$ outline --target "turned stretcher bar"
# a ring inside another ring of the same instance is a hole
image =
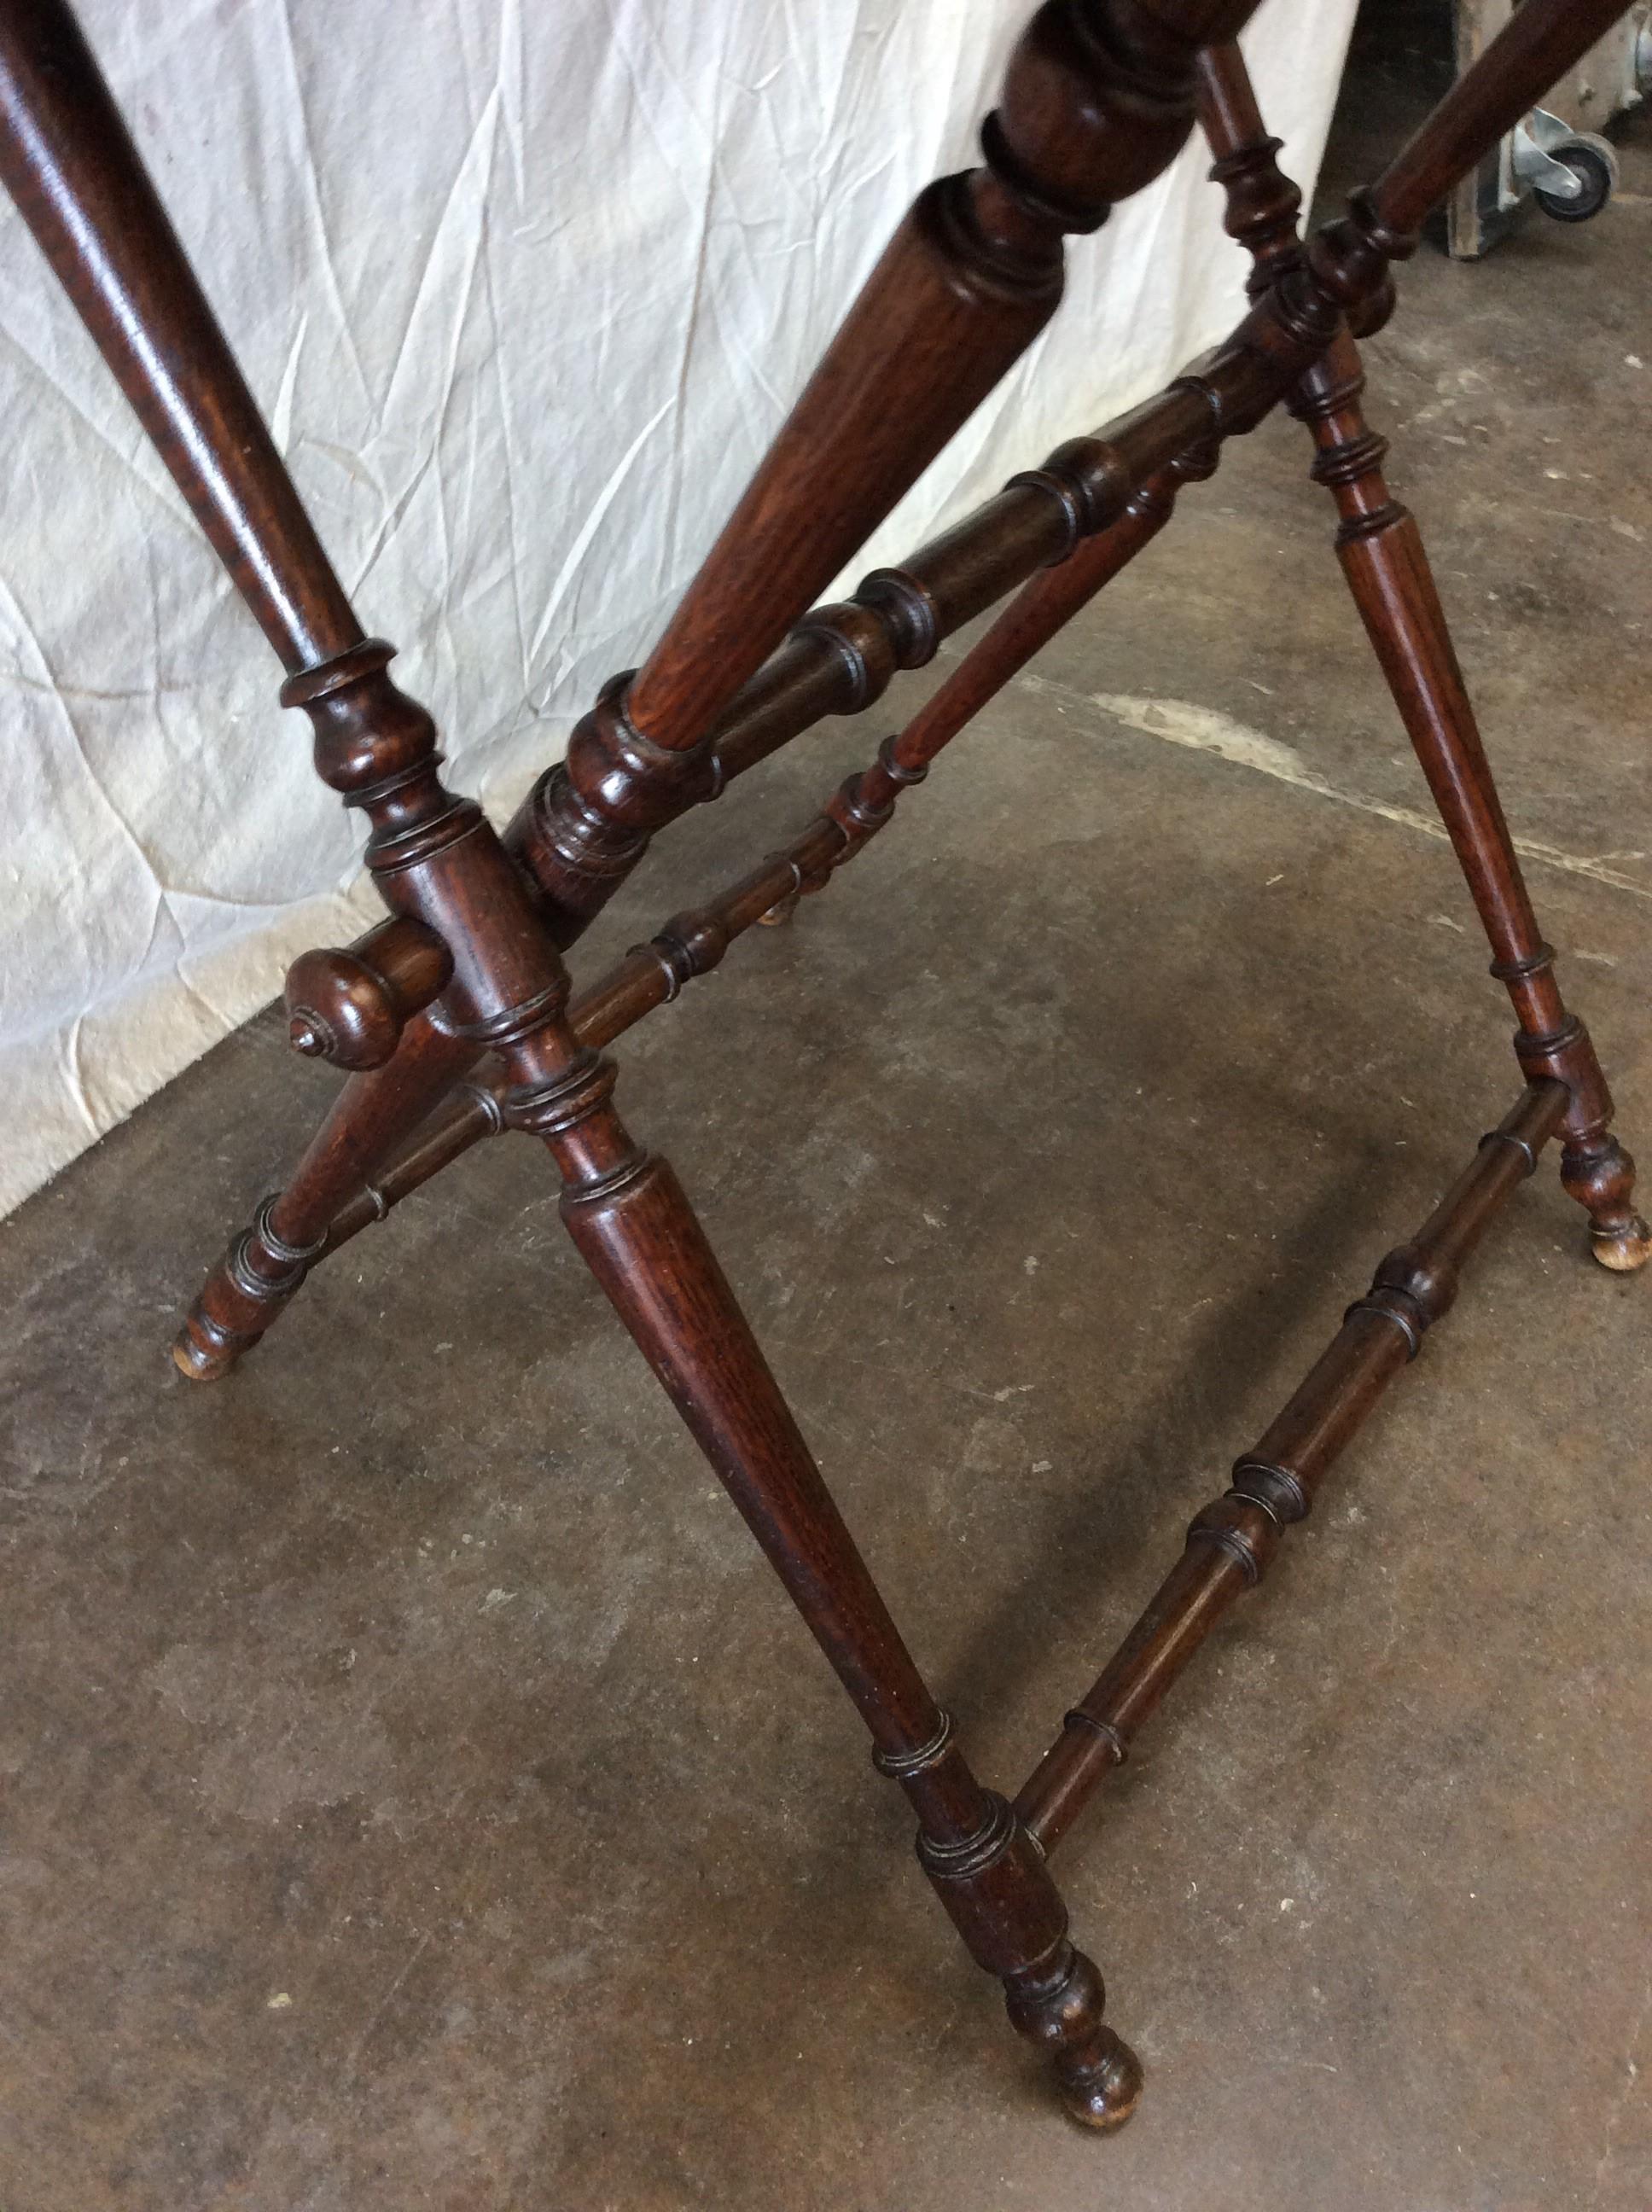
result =
[[[1288,1526],[1306,1517],[1327,1474],[1400,1369],[1417,1356],[1424,1333],[1455,1300],[1460,1269],[1518,1184],[1534,1171],[1539,1153],[1565,1114],[1565,1085],[1546,1079],[1529,1085],[1438,1203],[1414,1238],[1389,1253],[1378,1266],[1370,1291],[1351,1306],[1336,1336],[1257,1445],[1236,1462],[1231,1487],[1193,1521],[1182,1555],[1018,1794],[1015,1808],[1040,1847],[1052,1851],[1108,1772],[1123,1763],[1136,1735],[1236,1596],[1260,1583]]]

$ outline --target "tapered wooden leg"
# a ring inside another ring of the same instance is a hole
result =
[[[268,639],[289,672],[313,665],[361,645],[363,633],[301,502],[69,8],[50,0],[0,9],[0,176]],[[421,1027],[392,1065],[348,1085],[284,1194],[268,1200],[208,1280],[173,1352],[182,1372],[201,1379],[222,1371],[264,1329],[301,1279],[338,1208],[363,1188],[477,1054]]]
[[[289,679],[282,696],[313,718],[319,773],[369,817],[368,861],[393,912],[417,922],[452,949],[454,971],[444,1014],[472,1045],[496,1050],[509,1078],[501,1108],[507,1125],[544,1139],[563,1181],[562,1211],[574,1238],[766,1553],[863,1716],[881,1769],[901,1783],[919,1816],[919,1858],[974,1958],[1002,1981],[1014,2023],[1049,2053],[1069,2109],[1089,2125],[1116,2125],[1137,2101],[1139,2067],[1102,2018],[1101,1978],[1067,1939],[1066,1911],[1043,1859],[1005,1802],[977,1783],[893,1625],[673,1175],[631,1141],[612,1107],[613,1068],[576,1038],[568,1019],[569,982],[553,939],[506,849],[477,808],[442,785],[434,722],[388,678],[391,648],[375,641]]]
[[[1312,474],[1332,490],[1341,520],[1336,543],[1342,568],[1464,873],[1494,954],[1491,973],[1507,987],[1519,1021],[1514,1049],[1527,1079],[1554,1076],[1566,1084],[1571,1098],[1563,1125],[1562,1182],[1590,1217],[1592,1250],[1602,1265],[1619,1273],[1638,1269],[1652,1257],[1652,1233],[1633,1205],[1634,1162],[1610,1130],[1613,1102],[1582,1022],[1567,1011],[1553,973],[1554,954],[1539,932],[1416,521],[1389,494],[1381,467],[1388,446],[1365,423],[1360,401],[1364,380],[1355,342],[1345,332],[1303,380],[1291,405],[1309,425],[1318,453]]]
[[[1634,1162],[1611,1132],[1612,1103],[1587,1030],[1566,1009],[1553,975],[1553,951],[1540,937],[1415,519],[1391,496],[1382,472],[1388,442],[1370,431],[1360,404],[1364,382],[1357,343],[1345,326],[1301,380],[1289,404],[1309,424],[1317,451],[1313,477],[1331,489],[1341,519],[1336,543],[1343,570],[1466,877],[1493,953],[1492,975],[1507,986],[1520,1024],[1514,1048],[1527,1079],[1559,1079],[1570,1092],[1560,1168],[1564,1187],[1589,1212],[1594,1256],[1613,1271],[1634,1271],[1652,1258],[1652,1235],[1633,1206]],[[1252,292],[1297,279],[1303,264],[1295,228],[1301,197],[1276,164],[1279,142],[1267,136],[1236,44],[1209,46],[1198,62],[1200,117],[1228,204],[1226,228],[1253,257]],[[1521,30],[1538,38],[1539,19],[1533,15]],[[1555,35],[1570,37],[1577,27],[1556,22]],[[1547,66],[1529,56],[1519,66]]]
[[[544,1139],[563,1181],[562,1210],[574,1238],[755,1534],[864,1717],[881,1769],[900,1782],[918,1814],[920,1860],[975,1959],[1003,1982],[1013,2021],[1050,2054],[1069,2109],[1092,2126],[1115,2125],[1136,2102],[1140,2069],[1102,2018],[1100,1976],[1067,1940],[1066,1911],[1042,1858],[1004,1799],[981,1789],[904,1647],[671,1170],[632,1143],[612,1106],[613,1068],[577,1039],[568,1022],[569,981],[540,910],[481,811],[442,785],[434,722],[388,678],[389,647],[372,641],[290,679],[282,696],[313,718],[319,774],[369,817],[368,860],[389,906],[452,947],[454,970],[444,1015],[472,1044],[496,1050],[509,1078],[501,1108],[507,1125]]]
[[[1128,2117],[1140,2093],[1140,2066],[1102,2018],[1103,1987],[1094,1965],[1068,1941],[1066,1910],[1046,1865],[1004,1799],[980,1785],[896,1627],[671,1169],[631,1141],[611,1108],[612,1067],[589,1054],[512,1091],[504,1103],[507,1121],[544,1136],[564,1182],[561,1209],[571,1236],[773,1566],[865,1723],[878,1770],[902,1784],[919,1819],[918,1858],[974,1959],[1003,1982],[1011,2021],[1050,2057],[1069,2112],[1090,2126],[1112,2128]]]

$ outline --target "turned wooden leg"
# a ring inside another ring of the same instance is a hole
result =
[[[874,1764],[903,1788],[919,1819],[918,1858],[974,1959],[1003,1982],[1011,2021],[1050,2057],[1069,2112],[1091,2127],[1115,2127],[1134,2109],[1142,2081],[1138,2062],[1102,2018],[1103,1987],[1096,1966],[1068,1942],[1066,1910],[1044,1861],[1004,1799],[981,1786],[900,1636],[671,1169],[631,1141],[611,1107],[612,1067],[589,1053],[524,1081],[537,1049],[531,1042],[516,1048],[507,1122],[543,1136],[563,1178],[562,1212],[573,1239],[738,1510],[851,1698],[872,1737]]]
[[[717,720],[822,590],[1038,336],[1061,299],[1066,235],[1097,228],[1114,204],[1141,190],[1171,163],[1194,123],[1194,64],[1204,44],[1238,34],[1257,0],[1045,0],[1009,55],[1000,103],[982,129],[982,165],[932,183],[901,222],[644,665],[574,729],[562,769],[538,794],[533,872],[552,911],[582,916],[701,782]],[[937,606],[921,599],[901,611],[914,643],[934,633]]]
[[[1360,404],[1364,381],[1355,338],[1344,327],[1298,384],[1289,404],[1309,427],[1318,453],[1312,475],[1332,490],[1341,519],[1336,544],[1346,579],[1462,868],[1493,952],[1492,975],[1507,986],[1520,1024],[1514,1047],[1527,1080],[1558,1078],[1569,1090],[1561,1161],[1562,1185],[1589,1213],[1593,1255],[1613,1271],[1635,1271],[1652,1258],[1652,1234],[1633,1206],[1634,1162],[1611,1132],[1612,1101],[1587,1030],[1566,1008],[1553,975],[1554,955],[1540,933],[1415,519],[1390,495],[1382,471],[1388,443],[1369,428]],[[1210,46],[1199,59],[1199,113],[1228,203],[1226,228],[1253,257],[1252,292],[1299,278],[1303,262],[1295,228],[1301,196],[1277,167],[1279,142],[1266,135],[1237,45]],[[1520,40],[1540,37],[1535,14],[1519,25]],[[1536,70],[1553,57],[1533,53],[1519,65]]]
[[[392,910],[440,939],[453,959],[443,1018],[474,1047],[496,1050],[510,1079],[501,1105],[507,1124],[543,1137],[563,1179],[562,1210],[572,1236],[770,1559],[862,1715],[880,1768],[902,1784],[919,1818],[919,1858],[973,1957],[1002,1982],[1015,2023],[1050,2055],[1069,2109],[1091,2126],[1116,2125],[1136,2102],[1140,2069],[1103,2019],[1100,1976],[1068,1942],[1066,1911],[1042,1857],[1007,1803],[978,1783],[899,1637],[671,1170],[632,1143],[612,1108],[613,1069],[577,1039],[568,1018],[570,988],[556,945],[508,853],[476,808],[441,784],[434,723],[387,677],[388,646],[371,641],[290,678],[282,697],[313,718],[319,772],[371,822],[367,860]]]
[[[51,0],[0,10],[0,176],[255,617],[288,672],[309,668],[361,646],[363,635],[70,10]],[[268,1328],[320,1250],[337,1212],[357,1196],[480,1053],[477,1043],[440,1036],[427,1021],[415,1022],[392,1063],[349,1081],[284,1193],[267,1200],[209,1278],[173,1348],[179,1370],[197,1380],[219,1375]]]
[[[1102,2018],[1100,1977],[1068,1942],[1065,1908],[1042,1858],[1004,1800],[981,1788],[894,1627],[673,1175],[633,1144],[611,1107],[612,1068],[580,1042],[568,1022],[569,988],[556,945],[507,851],[477,810],[441,785],[434,724],[387,677],[389,647],[373,641],[290,679],[282,696],[313,717],[319,773],[372,823],[367,854],[388,902],[451,947],[454,969],[444,1018],[473,1045],[496,1050],[510,1079],[501,1107],[508,1125],[543,1137],[563,1179],[562,1210],[573,1237],[764,1549],[863,1716],[881,1769],[902,1784],[918,1815],[920,1861],[974,1958],[1002,1981],[1017,2023],[1050,2054],[1069,2108],[1091,2125],[1116,2124],[1136,2101],[1140,2069]]]
[[[1566,1084],[1571,1098],[1563,1123],[1562,1184],[1590,1215],[1592,1251],[1601,1264],[1620,1273],[1637,1269],[1652,1258],[1652,1233],[1633,1205],[1634,1163],[1611,1131],[1612,1101],[1587,1030],[1565,1006],[1553,973],[1554,953],[1540,934],[1416,521],[1389,494],[1381,469],[1387,442],[1368,428],[1359,402],[1364,382],[1354,340],[1345,332],[1303,380],[1291,404],[1311,428],[1318,453],[1312,474],[1332,490],[1341,520],[1336,544],[1343,570],[1457,855],[1493,952],[1492,975],[1507,987],[1519,1021],[1515,1052],[1528,1079],[1553,1076]]]

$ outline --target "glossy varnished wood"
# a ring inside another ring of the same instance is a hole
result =
[[[695,744],[721,706],[1036,337],[1061,298],[1064,234],[1097,228],[1113,204],[1146,185],[1174,159],[1194,124],[1194,61],[1202,45],[1236,34],[1256,0],[1050,0],[1034,16],[1009,63],[1001,102],[982,132],[984,166],[930,185],[896,234],[628,696],[629,720],[645,738],[673,750]]]
[[[1260,1581],[1287,1526],[1306,1518],[1325,1477],[1396,1376],[1418,1353],[1424,1332],[1444,1315],[1457,1295],[1461,1267],[1519,1182],[1534,1171],[1539,1152],[1564,1115],[1568,1097],[1564,1085],[1547,1080],[1531,1085],[1481,1146],[1412,1241],[1391,1251],[1378,1266],[1369,1291],[1351,1305],[1332,1343],[1255,1447],[1236,1463],[1231,1487],[1193,1521],[1183,1554],[1092,1687],[1066,1717],[1061,1733],[1016,1799],[1022,1818],[1045,1850],[1052,1850],[1108,1771],[1124,1761],[1136,1734],[1236,1596]]]
[[[1589,1213],[1594,1256],[1613,1272],[1634,1272],[1652,1259],[1652,1234],[1633,1206],[1634,1161],[1611,1130],[1612,1101],[1586,1028],[1566,1007],[1554,974],[1554,954],[1540,933],[1415,516],[1392,495],[1382,471],[1388,443],[1369,425],[1361,404],[1366,380],[1354,337],[1345,326],[1298,380],[1287,404],[1309,427],[1316,450],[1312,475],[1331,491],[1339,517],[1335,549],[1348,585],[1466,878],[1492,952],[1491,975],[1505,985],[1520,1024],[1514,1047],[1524,1073],[1559,1078],[1570,1093],[1563,1129],[1562,1182]],[[1299,195],[1277,166],[1278,141],[1266,136],[1236,46],[1210,48],[1200,60],[1200,114],[1229,204],[1228,228],[1253,256],[1253,289],[1263,289],[1300,265],[1294,230]]]
[[[0,174],[287,672],[282,702],[308,716],[319,775],[367,824],[366,859],[388,918],[351,946],[305,954],[288,977],[294,1046],[354,1073],[289,1183],[234,1241],[188,1315],[173,1356],[197,1380],[222,1375],[264,1331],[315,1264],[486,1135],[529,1133],[550,1152],[569,1236],[796,1605],[916,1817],[918,1861],[974,1960],[1000,1982],[1013,2026],[1050,2059],[1067,2110],[1090,2127],[1116,2127],[1136,2106],[1141,2069],[1106,2020],[1101,1975],[1072,1939],[1048,1854],[1238,1592],[1254,1584],[1339,1452],[1455,1295],[1460,1266],[1552,1133],[1607,1266],[1639,1266],[1651,1248],[1588,1036],[1564,1002],[1526,890],[1414,520],[1387,490],[1382,444],[1364,421],[1356,335],[1380,326],[1424,212],[1619,12],[1587,0],[1532,0],[1373,185],[1307,245],[1233,40],[1254,0],[1048,0],[1016,45],[977,167],[931,185],[901,226],[642,669],[612,679],[502,837],[445,779],[434,723],[391,678],[392,647],[364,633],[313,530],[79,32],[62,0],[0,0]],[[1015,1802],[982,1785],[903,1640],[675,1175],[620,1119],[607,1046],[720,963],[743,933],[835,879],[1009,677],[1167,526],[1177,493],[1284,400],[1306,421],[1339,514],[1338,555],[1470,886],[1515,1013],[1526,1091],[1416,1237],[1390,1254],[1300,1390],[1191,1529],[1184,1555]],[[1252,257],[1249,311],[1225,340],[1118,421],[1069,441],[902,565],[874,572],[845,603],[809,604],[1037,334],[1060,301],[1066,246],[1171,161],[1199,115],[1212,144],[1231,234]],[[575,991],[563,958],[662,830],[826,714],[859,712],[1010,592],[1018,594],[918,713],[781,848]]]
[[[328,561],[70,10],[48,0],[9,0],[0,10],[0,175],[276,654],[291,671],[356,643],[361,633]]]
[[[1206,473],[1223,436],[1249,427],[1316,362],[1319,348],[1348,343],[1322,273],[1331,270],[1356,326],[1371,327],[1388,312],[1388,254],[1345,223],[1321,234],[1320,275],[1306,270],[1294,228],[1300,196],[1278,171],[1236,48],[1229,42],[1196,56],[1193,85],[1228,199],[1228,228],[1253,254],[1260,312],[1164,393],[1088,438],[1072,441],[904,565],[871,575],[851,603],[814,610],[735,696],[691,758],[665,757],[627,721],[629,672],[614,678],[562,763],[541,780],[506,834],[508,846],[540,888],[544,920],[560,946],[573,944],[643,855],[652,835],[687,807],[720,795],[732,779],[827,714],[859,711],[877,699],[899,668],[922,665],[947,635],[1041,565],[1066,561],[1090,532],[1108,533],[1167,476]],[[282,1255],[263,1251],[256,1223],[207,1282],[179,1351],[187,1372],[217,1373],[268,1325],[303,1275],[294,1252],[325,1236],[326,1221],[311,1191],[336,1186],[308,1156],[269,1217],[290,1241]],[[1632,1205],[1632,1164],[1606,1128],[1611,1105],[1597,1069],[1566,1168],[1568,1183],[1592,1209],[1597,1255],[1612,1267],[1635,1267],[1650,1249]],[[361,1124],[362,1140],[344,1152],[330,1145],[320,1165],[360,1164],[357,1196],[445,1086],[471,1071],[477,1054],[415,1027],[417,1049],[407,1054],[406,1115],[386,1111],[401,1093],[398,1073],[344,1109]],[[1043,626],[1114,572],[1118,539],[1037,586],[975,654],[929,726],[992,694],[1048,634]],[[1415,161],[1436,159],[1425,133],[1388,172],[1390,194],[1406,191]],[[1542,1034],[1585,1072],[1590,1048],[1563,1024]],[[1534,49],[1527,26],[1516,54],[1524,70],[1570,32],[1558,21]],[[1500,44],[1464,83],[1472,106],[1489,97],[1475,87],[1502,68]],[[860,811],[875,827],[892,787]]]

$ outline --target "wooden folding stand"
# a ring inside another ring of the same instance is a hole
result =
[[[265,1201],[206,1281],[174,1348],[185,1376],[218,1377],[265,1332],[315,1262],[486,1133],[513,1129],[542,1137],[557,1169],[567,1228],[807,1621],[918,1817],[918,1858],[975,1960],[1004,1984],[1011,2021],[1051,2058],[1068,2111],[1099,2129],[1121,2123],[1139,2097],[1141,2068],[1103,2018],[1101,1975],[1072,1942],[1048,1855],[1232,1598],[1254,1583],[1382,1390],[1455,1297],[1460,1266],[1552,1135],[1601,1262],[1631,1270],[1652,1255],[1592,1044],[1563,1000],[1522,881],[1414,521],[1387,493],[1354,342],[1391,313],[1390,264],[1412,253],[1424,216],[1621,12],[1618,0],[1529,0],[1381,176],[1305,246],[1234,41],[1255,0],[1050,0],[1030,19],[982,137],[984,166],[931,185],[906,217],[642,671],[613,679],[502,837],[442,783],[432,720],[388,678],[392,647],[362,635],[68,9],[58,0],[0,0],[0,161],[17,204],[288,672],[281,697],[312,719],[318,771],[370,824],[366,858],[391,916],[349,950],[305,955],[288,979],[293,1043],[354,1073],[284,1191]],[[1390,1253],[1298,1392],[1189,1531],[1186,1552],[1012,1803],[982,1786],[902,1640],[672,1171],[622,1125],[604,1046],[851,859],[972,714],[1167,523],[1178,491],[1282,401],[1305,422],[1338,513],[1337,552],[1473,894],[1515,1012],[1523,1090],[1415,1237]],[[900,568],[878,571],[843,605],[809,604],[1034,338],[1060,301],[1064,233],[1089,231],[1168,166],[1198,120],[1210,140],[1233,234],[1253,256],[1252,307],[1231,335],[1154,398],[1051,455]],[[574,994],[562,958],[664,826],[825,715],[855,712],[1014,586],[1020,593],[920,712],[787,848]],[[410,1137],[450,1093],[456,1104],[416,1150]],[[491,1088],[469,1079],[486,1054],[500,1071]]]

